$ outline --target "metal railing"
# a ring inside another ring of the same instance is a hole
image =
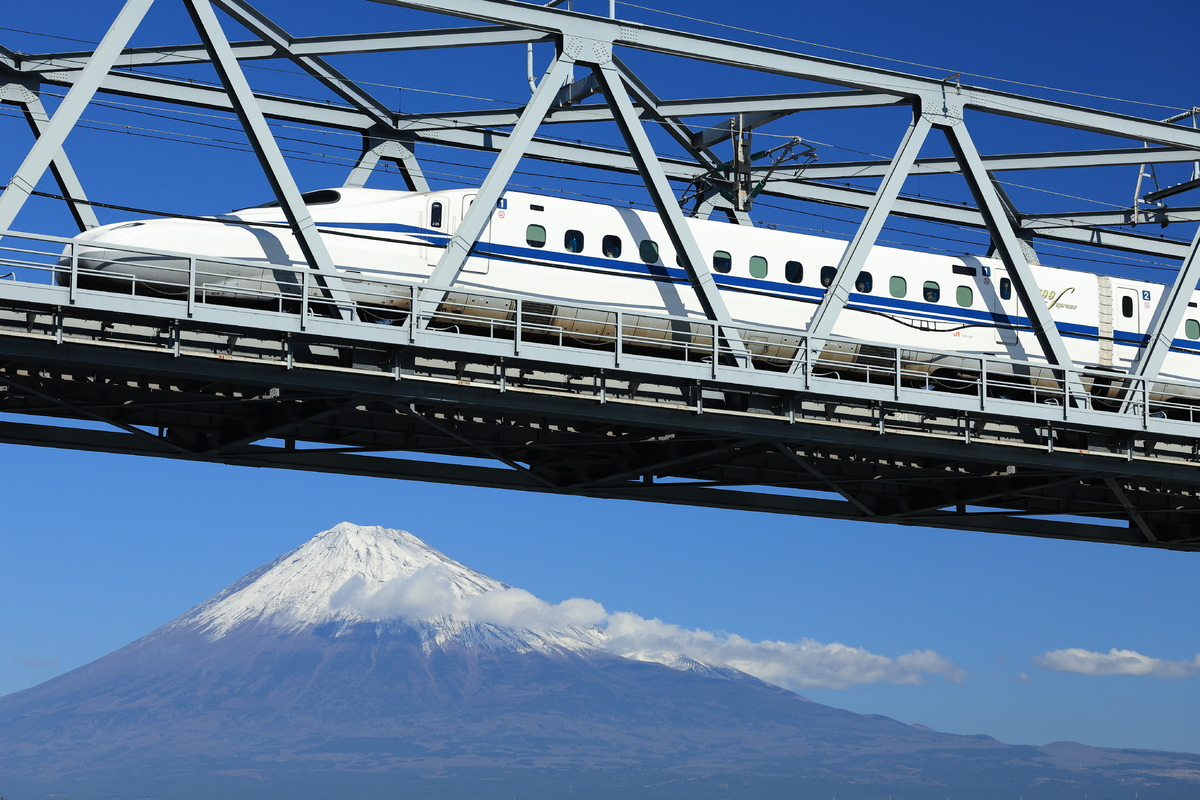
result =
[[[8,271],[6,284],[56,285],[71,305],[93,290],[130,297],[174,301],[188,318],[204,307],[266,311],[295,319],[300,330],[337,309],[353,312],[347,326],[386,327],[389,337],[409,343],[428,342],[442,334],[500,345],[496,352],[520,358],[532,347],[561,349],[587,355],[587,364],[620,370],[635,358],[639,369],[652,362],[671,374],[706,378],[729,385],[764,386],[837,396],[849,392],[866,401],[984,411],[1001,416],[1082,421],[1094,425],[1147,428],[1153,420],[1200,423],[1200,382],[1131,377],[1118,370],[1090,367],[1062,369],[1042,361],[1015,360],[994,355],[918,348],[839,337],[816,341],[788,328],[742,325],[727,329],[711,321],[596,305],[552,303],[540,298],[398,280],[383,272],[356,271],[325,275],[300,265],[285,266],[87,242],[36,234],[4,232],[0,241],[0,272]],[[97,260],[100,248],[141,260],[153,268],[152,279],[136,277],[122,260]],[[734,332],[751,354],[748,363],[726,342]],[[1064,391],[1073,376],[1090,394],[1070,398]]]

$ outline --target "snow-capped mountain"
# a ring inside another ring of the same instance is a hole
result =
[[[218,637],[243,624],[265,622],[283,631],[335,622],[346,623],[372,621],[369,615],[339,601],[348,586],[357,586],[367,591],[377,591],[394,582],[408,580],[424,570],[437,570],[444,578],[444,585],[459,599],[510,588],[453,560],[406,531],[360,526],[344,522],[321,533],[298,548],[255,570],[171,624],[173,628],[194,627]]]
[[[903,800],[948,795],[990,800],[1022,795],[1033,800],[1095,792],[1095,796],[1125,796],[1151,785],[1158,800],[1192,799],[1200,782],[1200,756],[1070,747],[1013,747],[984,736],[958,736],[823,706],[739,672],[663,652],[635,652],[632,659],[608,651],[598,603],[571,600],[554,606],[457,563],[406,532],[342,523],[249,575],[171,623],[108,656],[30,689],[0,698],[0,795],[12,798],[60,796],[120,798],[298,800],[346,796],[370,800],[412,795],[449,798],[695,798],[828,796]]]
[[[492,650],[584,651],[598,648],[604,632],[594,625],[498,624],[505,619],[504,607],[538,601],[529,594],[479,573],[441,553],[407,531],[343,523],[321,533],[297,549],[248,574],[233,585],[165,627],[162,632],[193,630],[215,640],[241,627],[262,625],[280,634],[329,626],[340,634],[367,623],[379,628],[402,627],[416,631],[426,649],[456,642]]]

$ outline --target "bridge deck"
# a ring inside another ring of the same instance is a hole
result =
[[[956,354],[901,350],[876,342],[865,367],[831,363],[818,343],[803,342],[786,364],[777,357],[739,365],[726,354],[719,331],[646,347],[645,326],[616,319],[611,336],[579,341],[540,321],[532,301],[513,298],[513,312],[486,324],[440,312],[391,313],[385,323],[320,317],[320,301],[303,292],[242,308],[197,293],[186,298],[153,297],[132,283],[127,294],[81,289],[78,264],[57,261],[66,239],[9,233],[0,262],[14,273],[0,284],[0,441],[179,458],[804,515],[1196,550],[1198,428],[1186,406],[1171,407],[1159,385],[1133,384],[1124,407],[1066,402],[1057,386],[1012,392],[1013,363],[982,358],[950,392],[930,383],[920,364]],[[359,317],[378,319],[380,310],[359,306]],[[773,330],[745,328],[741,340]],[[197,286],[194,260],[186,280]]]

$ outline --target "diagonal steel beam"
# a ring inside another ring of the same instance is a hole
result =
[[[81,232],[95,228],[100,224],[83,188],[65,151],[61,148],[50,163],[50,169],[68,206],[70,212]],[[32,99],[20,102],[25,117],[35,136],[39,137],[44,134],[51,121],[39,99],[35,94]]]
[[[349,407],[362,402],[360,398],[354,397],[331,408],[327,408],[260,430],[227,442],[221,443],[214,447],[202,452],[207,456],[219,456],[232,450],[269,438],[279,438],[280,435],[303,425],[314,422],[340,412]]]
[[[411,137],[404,134],[398,134],[381,127],[364,133],[363,138],[363,150],[358,162],[348,175],[343,186],[359,188],[363,187],[380,160],[387,159],[398,166],[410,190],[420,192],[429,191],[430,187],[414,151]]]
[[[799,455],[793,448],[782,442],[772,442],[774,448],[811,475],[833,492],[843,497],[848,503],[856,508],[868,517],[878,517],[877,513],[859,500],[851,493],[812,465],[809,460]]]
[[[1124,490],[1112,477],[1105,477],[1104,482],[1126,511],[1130,519],[1142,533],[1148,542],[1156,544],[1160,541],[1137,508],[1133,504]]]
[[[28,152],[17,171],[0,196],[0,230],[9,229],[26,201],[49,166],[62,149],[65,139],[100,86],[125,45],[155,0],[128,0],[72,88],[57,109],[53,118]]]
[[[1038,238],[1109,249],[1175,259],[1184,259],[1189,244],[1094,226],[1126,223],[1120,212],[1089,221],[1089,227],[1060,227],[1060,220],[1080,215],[1056,215],[1052,220],[1029,214],[1022,222],[1022,228],[1035,229]],[[126,96],[192,104],[218,110],[232,110],[232,104],[224,91],[164,78],[119,74],[111,74],[104,80],[103,90]],[[358,110],[326,104],[318,104],[256,94],[259,105],[270,119],[323,124],[330,127],[361,132],[371,129],[372,120]],[[525,154],[533,159],[582,164],[632,174],[639,172],[630,154],[612,149],[534,137]],[[764,191],[767,195],[864,209],[873,202],[874,192],[820,183],[802,183],[776,177],[769,181]],[[987,228],[983,218],[975,209],[927,200],[899,198],[892,213],[908,218],[946,222],[977,228]],[[451,128],[413,132],[414,141],[494,152],[503,149],[509,138],[505,132],[456,129]],[[697,173],[694,163],[660,157],[662,166],[672,180],[691,181]],[[1150,158],[1162,150],[1164,161],[1191,161],[1195,151],[1153,148],[1135,151]],[[1024,169],[1025,156],[984,158],[989,169]],[[1162,223],[1160,211],[1148,210],[1128,222]],[[45,83],[70,86],[72,81],[46,74]],[[1113,163],[1127,163],[1125,151],[1114,151]],[[1062,166],[1086,166],[1068,155]],[[1192,211],[1184,209],[1170,212],[1191,220]],[[1085,160],[1091,157],[1085,152],[1079,157]],[[871,174],[883,174],[882,167]],[[1000,163],[994,159],[1014,159]],[[941,162],[934,167],[942,171]]]
[[[914,116],[891,163],[891,167],[878,188],[872,203],[840,260],[835,277],[818,306],[808,326],[808,339],[820,341],[831,335],[838,317],[849,299],[850,292],[912,168],[913,163],[933,124],[919,109],[914,111]]]
[[[564,53],[551,64],[481,185],[475,199],[452,236],[427,282],[434,289],[423,292],[421,300],[435,303],[441,300],[441,290],[451,286],[457,279],[472,249],[490,220],[495,208],[511,177],[557,93],[569,75],[575,60]]]
[[[679,144],[688,152],[706,169],[714,168],[721,160],[704,145],[695,145],[696,134],[675,117],[664,116],[659,110],[661,100],[637,75],[618,59],[614,57],[613,62],[629,90],[649,116],[653,119]]]
[[[1002,491],[988,490],[986,493],[955,497],[953,502],[959,505],[986,506],[993,501],[1002,500],[1013,497],[1014,491],[1010,486]],[[1050,477],[1038,475],[1031,478],[1029,483],[1022,484],[1020,491],[1025,493],[1079,481],[1079,475],[1066,474]],[[937,511],[947,506],[949,502],[940,502],[939,504],[909,509],[889,516],[896,519],[920,517]],[[989,476],[979,477],[973,476],[967,479],[976,482],[986,482],[995,480],[998,476]],[[958,491],[962,487],[953,487]]]
[[[182,454],[192,452],[163,438],[152,434],[137,427],[103,415],[88,408],[42,391],[30,385],[5,375],[0,375],[0,382],[16,389],[23,394],[31,395],[50,403],[52,407],[64,409],[81,418],[94,420],[119,429],[153,443],[153,447]]]
[[[914,99],[939,96],[946,85],[943,80],[814,57],[778,49],[674,31],[624,20],[618,21],[508,0],[371,0],[378,3],[428,11],[504,25],[524,26],[532,29],[609,42],[641,50],[727,66],[806,79],[841,86],[896,94]],[[1029,120],[1136,140],[1200,149],[1200,131],[1177,125],[966,85],[961,87],[967,106],[997,115]]]
[[[755,444],[754,440],[740,440],[727,442],[719,446],[699,452],[641,465],[606,475],[602,477],[571,484],[565,487],[571,491],[585,491],[597,487],[622,485],[632,478],[660,474],[661,470],[678,467],[695,467],[707,461],[711,461],[713,457],[739,450]],[[676,470],[677,475],[681,470]]]
[[[442,434],[465,444],[474,451],[505,464],[515,471],[528,476],[544,486],[550,488],[557,488],[553,482],[542,476],[530,467],[508,458],[503,455],[496,449],[472,440],[447,425],[427,416],[417,409],[414,403],[403,405],[393,401],[391,404],[400,412],[418,421]]]
[[[602,87],[611,109],[675,249],[681,255],[685,270],[707,317],[723,328],[723,334],[735,358],[740,361],[748,361],[748,354],[721,296],[703,255],[681,210],[651,143],[629,98],[626,87],[616,67],[609,61],[594,65],[593,71]]]
[[[302,55],[295,54],[292,50],[293,39],[282,29],[265,16],[242,0],[211,0],[219,7],[237,21],[275,47],[279,53],[295,63],[332,91],[375,119],[379,124],[394,125],[394,114],[375,98],[318,56]]]
[[[1030,320],[1036,337],[1048,362],[1052,365],[1069,369],[1075,366],[1037,284],[1021,246],[1021,242],[1009,221],[1006,210],[971,138],[960,118],[955,124],[940,124],[962,167],[963,172],[997,250],[1017,288],[1023,306]],[[1074,398],[1071,402],[1086,402],[1086,394],[1076,373],[1064,371],[1060,377],[1065,396]]]
[[[1153,381],[1157,377],[1185,315],[1200,280],[1200,230],[1198,230],[1192,242],[1187,255],[1170,290],[1156,308],[1147,332],[1146,343],[1138,352],[1129,369],[1130,376]]]
[[[262,112],[226,38],[209,0],[185,0],[186,7],[210,54],[211,58],[262,167],[310,267],[317,271],[317,281],[323,283],[324,292],[335,304],[329,311],[333,315],[344,320],[353,315],[352,304],[336,272],[331,257],[305,204]]]

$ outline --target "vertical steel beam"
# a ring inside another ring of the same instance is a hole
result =
[[[81,232],[95,228],[100,224],[93,209],[87,201],[87,196],[64,150],[60,148],[59,152],[52,159],[49,167],[75,221]],[[32,100],[20,102],[25,118],[36,137],[42,136],[51,122],[39,98],[35,95]]]
[[[343,319],[352,316],[352,304],[336,273],[331,257],[305,204],[263,114],[226,38],[209,0],[185,0],[187,9],[202,39],[254,150],[309,265],[318,272],[318,281],[323,283],[326,296],[333,300],[337,308],[332,309],[333,314]]]
[[[1134,377],[1152,380],[1156,378],[1167,355],[1200,279],[1200,231],[1197,231],[1174,283],[1167,295],[1157,306],[1148,330],[1146,344],[1138,353],[1130,367],[1129,374]]]
[[[1022,304],[1031,321],[1034,333],[1050,365],[1068,368],[1075,366],[1059,331],[1041,294],[1017,236],[977,149],[960,117],[955,124],[938,125],[944,130],[978,206],[993,242],[1017,289]],[[1064,371],[1059,379],[1071,405],[1085,403],[1087,394],[1076,374]]]
[[[52,161],[62,149],[66,138],[151,6],[154,0],[127,0],[121,11],[51,119],[0,196],[0,230],[8,229]]]
[[[548,69],[481,185],[475,199],[449,241],[428,282],[435,290],[423,292],[423,300],[430,301],[441,298],[438,290],[451,286],[457,279],[474,245],[489,222],[499,200],[525,151],[574,65],[574,59],[562,53]]]
[[[850,292],[900,192],[932,125],[928,118],[916,108],[913,118],[891,163],[855,235],[840,259],[835,277],[809,323],[808,332],[810,340],[824,340],[831,334],[838,317],[848,301]]]
[[[748,363],[748,355],[709,269],[707,263],[679,206],[661,164],[630,100],[627,89],[616,67],[610,61],[595,65],[593,71],[602,87],[610,108],[632,154],[677,253],[681,254],[685,270],[707,317],[722,327],[728,345],[739,362]]]

